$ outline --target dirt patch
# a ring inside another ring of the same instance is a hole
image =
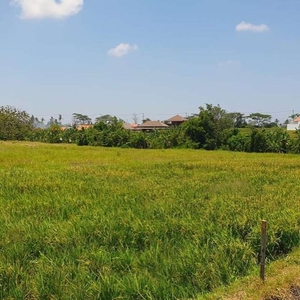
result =
[[[300,286],[292,286],[290,290],[292,296],[293,294],[294,298],[295,299],[300,299]]]
[[[291,288],[289,289],[284,289],[280,290],[275,294],[264,299],[265,300],[300,300],[300,286],[291,286]]]

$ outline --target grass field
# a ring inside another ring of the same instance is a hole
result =
[[[251,273],[257,266],[260,243],[260,223],[263,218],[268,220],[268,260],[274,260],[299,246],[300,214],[300,155],[256,154],[215,151],[211,152],[191,150],[145,150],[79,147],[72,145],[49,145],[34,143],[0,143],[0,299],[187,299],[206,293],[223,284],[227,284],[239,277]]]

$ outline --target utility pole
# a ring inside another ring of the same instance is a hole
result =
[[[265,281],[265,268],[266,252],[266,248],[267,230],[267,221],[265,220],[262,221],[261,238],[261,255],[260,272],[260,277],[263,282]]]

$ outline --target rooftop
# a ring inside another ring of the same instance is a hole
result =
[[[182,122],[187,121],[187,119],[179,115],[175,115],[177,116],[173,116],[172,118],[166,120],[166,122]]]
[[[144,129],[151,128],[168,128],[168,125],[165,124],[159,121],[146,121],[146,122],[138,126],[140,128],[146,128]]]

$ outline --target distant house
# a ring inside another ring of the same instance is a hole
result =
[[[126,122],[124,123],[123,124],[123,128],[129,130],[136,130],[136,129],[138,125],[136,124],[131,124]]]
[[[294,119],[291,123],[287,124],[287,130],[291,131],[295,130],[300,129],[300,117],[298,117]]]
[[[165,123],[170,126],[178,126],[187,121],[187,119],[179,115],[177,115],[167,120],[165,120]]]
[[[137,126],[137,130],[146,131],[151,131],[159,129],[165,129],[169,127],[169,126],[159,121],[147,121]]]
[[[64,131],[68,129],[70,129],[66,126],[60,126],[60,130]]]
[[[93,127],[93,125],[91,124],[77,124],[76,127],[77,130],[83,130],[84,129],[85,130]]]

